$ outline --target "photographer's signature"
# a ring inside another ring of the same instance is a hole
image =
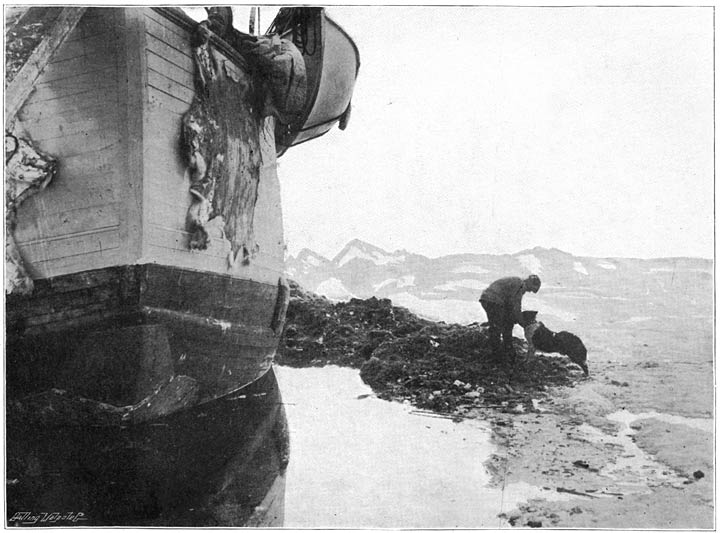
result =
[[[83,512],[29,512],[23,511],[21,512],[16,512],[9,518],[9,525],[24,525],[53,524],[66,523],[77,523],[88,519]]]

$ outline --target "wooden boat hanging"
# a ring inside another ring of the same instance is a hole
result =
[[[360,65],[359,53],[354,42],[346,32],[328,16],[322,7],[281,8],[268,33],[278,33],[282,38],[291,40],[301,51],[305,61],[307,76],[307,89],[305,102],[297,119],[287,124],[278,123],[275,132],[278,155],[282,155],[287,149],[325,134],[336,124],[344,131],[350,118],[352,94]]]

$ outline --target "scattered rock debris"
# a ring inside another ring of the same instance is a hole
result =
[[[487,328],[476,323],[466,326],[426,320],[401,307],[393,306],[389,299],[352,299],[347,302],[334,302],[306,291],[291,281],[291,290],[286,322],[276,360],[280,364],[297,367],[318,366],[333,364],[359,368],[363,379],[382,398],[408,402],[418,407],[440,412],[460,414],[470,408],[483,406],[514,413],[535,411],[532,399],[544,394],[548,386],[573,385],[576,368],[572,363],[561,358],[541,355],[528,356],[526,343],[515,338],[515,348],[518,355],[514,366],[492,361]]]

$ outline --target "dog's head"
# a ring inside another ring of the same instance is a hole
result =
[[[581,367],[585,375],[589,375],[589,371],[587,365],[587,350],[582,341],[575,335],[566,331],[560,331],[555,336],[559,346],[559,352],[569,357],[571,361]]]
[[[536,317],[538,313],[538,311],[522,311],[522,317],[524,324],[524,325],[528,325],[536,321]]]

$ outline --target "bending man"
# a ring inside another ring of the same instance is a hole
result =
[[[537,293],[541,285],[539,277],[535,275],[531,275],[525,280],[518,277],[506,277],[495,281],[486,288],[481,295],[480,302],[487,315],[489,324],[490,342],[493,358],[501,359],[501,348],[500,337],[502,336],[503,345],[506,356],[514,359],[515,354],[512,344],[512,331],[515,323],[524,327],[521,308],[521,303],[524,293],[529,292]]]

